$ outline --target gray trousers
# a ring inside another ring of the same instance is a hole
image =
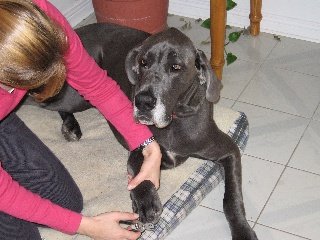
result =
[[[83,205],[83,199],[79,189],[67,170],[52,152],[44,144],[23,122],[14,112],[0,122],[0,159],[2,167],[22,186],[31,191],[65,208],[78,212],[82,211]],[[40,240],[41,238],[38,229],[38,225],[15,218],[0,211],[0,239],[9,240]]]

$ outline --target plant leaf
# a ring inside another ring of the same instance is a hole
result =
[[[232,9],[237,6],[237,2],[236,4],[233,0],[227,0],[227,4],[226,9],[228,11]]]
[[[238,31],[240,32],[233,32],[228,35],[228,37],[229,41],[234,43],[235,42],[238,40],[242,33],[242,31]]]
[[[201,25],[201,26],[205,28],[210,29],[211,23],[211,19],[209,18],[205,20],[204,20]]]
[[[229,65],[236,61],[237,59],[237,57],[230,52],[228,53],[227,54],[227,58],[226,56],[227,64],[228,65]]]

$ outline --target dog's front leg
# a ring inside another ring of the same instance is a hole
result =
[[[159,219],[163,208],[159,196],[155,187],[153,183],[149,180],[145,180],[142,182],[130,192],[130,195],[132,202],[133,211],[139,214],[139,218],[141,222],[146,223],[156,223]],[[131,177],[135,177],[139,172],[143,163],[144,159],[141,149],[136,149],[130,153],[127,165],[128,173]]]
[[[61,118],[62,118],[63,122],[61,129],[61,131],[64,137],[67,141],[77,141],[81,138],[82,134],[80,126],[78,122],[74,116],[73,113],[64,112],[62,111],[58,111]]]
[[[241,159],[240,154],[237,150],[236,152],[228,156],[220,161],[224,169],[225,177],[225,191],[223,203],[224,211],[227,219],[229,223],[232,235],[232,240],[256,240],[258,239],[255,233],[251,228],[248,223],[245,217],[245,212],[242,193],[242,182]]]

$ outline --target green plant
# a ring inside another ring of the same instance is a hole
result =
[[[241,30],[240,31],[236,31],[229,33],[227,38],[228,40],[225,44],[225,50],[227,65],[229,65],[236,61],[237,57],[237,56],[232,53],[227,51],[226,48],[226,46],[230,43],[236,43],[242,34],[247,34],[247,31],[249,31],[245,28]],[[226,10],[228,11],[236,7],[238,5],[232,0],[226,0],[227,2]],[[201,26],[205,28],[210,29],[211,24],[211,20],[212,19],[208,18],[201,23]],[[211,42],[207,40],[202,42],[204,44],[209,43]],[[232,28],[228,25],[226,25],[226,29],[230,29]]]

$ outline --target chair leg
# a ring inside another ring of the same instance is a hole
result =
[[[210,10],[211,26],[210,30],[211,38],[211,58],[210,62],[212,67],[216,74],[218,79],[221,80],[222,78],[223,67],[225,62],[224,57],[225,32],[226,26],[226,0],[210,0]]]
[[[250,31],[251,35],[255,36],[259,34],[260,32],[260,23],[262,19],[261,8],[262,10],[262,0],[250,0],[250,16],[249,14],[250,22]]]

